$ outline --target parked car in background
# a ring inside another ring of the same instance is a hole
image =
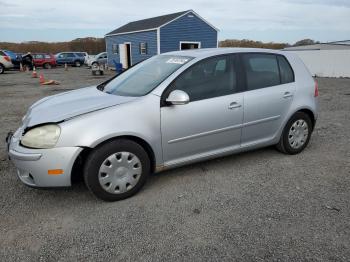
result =
[[[13,65],[13,68],[18,69],[20,68],[20,63],[22,62],[22,58],[21,54],[16,54],[15,52],[8,50],[0,50],[2,51],[8,56],[11,58],[11,61]]]
[[[87,62],[87,66],[90,67],[95,65],[99,66],[100,65],[105,65],[107,62],[107,52],[103,52],[91,58],[88,58]]]
[[[85,59],[85,60],[84,64],[87,65],[88,65],[88,62],[93,59],[96,55],[88,55]]]
[[[0,51],[0,74],[3,74],[5,70],[7,70],[13,68],[14,66],[11,60],[11,57],[4,52],[2,51]]]
[[[83,57],[84,57],[84,64],[85,64],[89,56],[87,52],[75,52],[78,56]]]
[[[33,53],[33,62],[35,67],[42,67],[46,69],[49,69],[56,66],[57,65],[56,62],[55,56],[51,54],[41,53]]]
[[[99,85],[46,97],[32,105],[23,119],[22,125],[14,134],[10,132],[7,138],[10,158],[18,169],[17,174],[22,182],[33,187],[54,187],[71,186],[71,172],[81,169],[86,185],[97,197],[110,201],[120,200],[134,195],[144,184],[149,174],[188,164],[234,153],[275,145],[278,150],[286,154],[297,154],[303,151],[308,144],[318,116],[318,86],[303,63],[298,56],[289,52],[261,49],[226,48],[171,52],[155,56],[138,64],[121,74]]]
[[[85,58],[82,54],[81,56],[81,51],[79,54],[76,52],[62,52],[55,55],[57,65],[65,65],[63,64],[72,65],[78,67],[79,67],[84,64]]]

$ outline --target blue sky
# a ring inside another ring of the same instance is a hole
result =
[[[149,0],[145,1],[137,0],[101,0],[97,1],[81,0],[38,0],[34,1],[22,0],[0,0],[0,41],[10,41],[17,42],[38,40],[51,42],[71,40],[80,37],[102,37],[110,31],[130,21],[191,9],[197,12],[220,30],[219,39],[248,39],[264,41],[285,42],[293,43],[298,40],[305,38],[310,38],[324,42],[350,39],[350,0],[224,0],[179,0],[175,1],[157,0]]]

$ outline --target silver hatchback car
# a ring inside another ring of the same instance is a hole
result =
[[[23,124],[14,134],[10,133],[7,138],[9,156],[17,168],[18,177],[25,184],[34,187],[59,187],[70,186],[73,178],[80,171],[88,188],[99,198],[109,201],[119,200],[132,196],[144,185],[149,174],[191,163],[230,154],[272,145],[276,145],[279,150],[288,154],[297,154],[307,146],[317,118],[318,106],[318,87],[301,60],[293,54],[274,50],[222,48],[172,52],[155,56],[138,64],[121,74],[101,84],[44,98],[32,105],[23,119]]]

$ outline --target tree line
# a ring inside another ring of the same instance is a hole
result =
[[[65,42],[43,42],[35,41],[19,43],[0,42],[0,49],[9,50],[13,51],[17,53],[36,52],[51,53],[55,54],[59,52],[70,51],[77,51],[86,52],[90,54],[97,54],[106,50],[106,47],[104,38],[98,38],[88,37],[86,38],[79,38],[71,41]],[[278,49],[282,49],[289,46],[297,46],[314,44],[319,43],[311,39],[304,39],[299,41],[292,45],[285,43],[277,43],[271,42],[265,43],[260,41],[256,41],[245,39],[241,40],[233,39],[228,39],[219,42],[219,47],[242,47],[259,48]]]
[[[300,46],[316,44],[320,43],[320,42],[312,40],[313,39],[303,39],[296,42],[292,45],[288,43],[277,43],[271,42],[265,43],[260,41],[256,41],[245,39],[241,40],[231,39],[226,39],[228,40],[220,41],[219,43],[219,47],[238,47],[259,48],[278,49],[282,49],[286,47],[295,46]]]
[[[80,38],[67,42],[44,42],[34,41],[18,43],[0,42],[0,49],[9,50],[18,53],[22,53],[31,52],[36,53],[38,52],[55,54],[60,52],[71,51],[77,51],[86,52],[90,54],[97,54],[101,52],[104,52],[106,48],[104,38],[94,38],[91,37],[87,38]]]

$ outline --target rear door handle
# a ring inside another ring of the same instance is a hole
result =
[[[240,104],[236,102],[232,102],[232,104],[231,102],[228,108],[230,109],[233,109],[241,107],[241,104]]]
[[[293,97],[293,94],[292,93],[287,91],[287,92],[284,93],[283,98],[289,98]]]

